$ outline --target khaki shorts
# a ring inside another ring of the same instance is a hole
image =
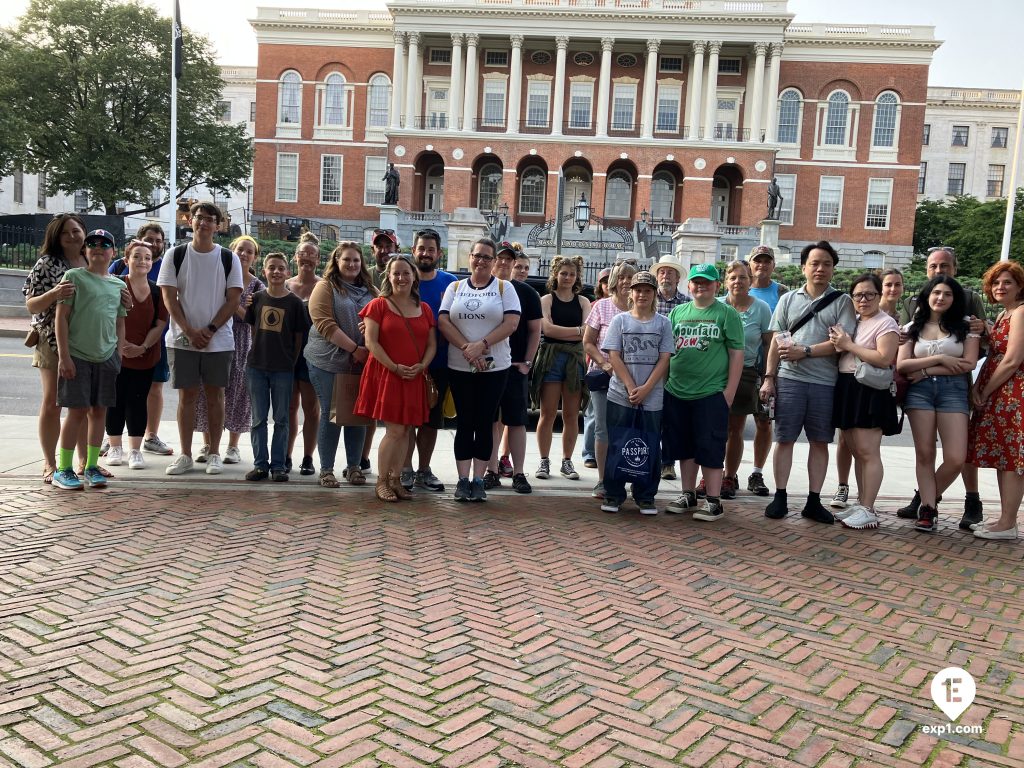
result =
[[[231,365],[235,351],[211,352],[203,352],[191,349],[186,350],[169,347],[167,351],[170,370],[170,382],[173,389],[191,389],[203,386],[226,388],[229,382]]]
[[[58,358],[56,353],[50,346],[46,340],[41,338],[33,349],[32,366],[40,369],[55,370],[58,368]]]

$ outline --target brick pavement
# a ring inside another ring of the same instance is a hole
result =
[[[460,506],[440,499],[385,506],[369,499],[369,491],[261,487],[257,492],[241,483],[198,487],[156,482],[72,495],[8,480],[0,487],[0,766],[152,766],[569,766],[1024,766],[1024,588],[1024,545],[979,542],[950,528],[929,537],[890,517],[876,533],[813,525],[797,517],[769,525],[760,514],[764,503],[731,502],[728,522],[711,525],[673,516],[603,515],[589,499],[564,496],[500,497],[485,505]],[[978,699],[958,722],[985,725],[982,736],[928,737],[918,726],[946,722],[927,694],[933,673],[948,665],[964,666],[978,679]]]

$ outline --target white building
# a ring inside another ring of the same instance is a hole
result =
[[[929,87],[922,140],[921,166],[918,184],[918,199],[940,200],[957,195],[971,195],[983,201],[1007,197],[1016,136],[1016,125],[1021,95],[1020,91],[1011,90]],[[1021,173],[1024,163],[1023,156],[1018,169],[1018,185],[1024,183]]]

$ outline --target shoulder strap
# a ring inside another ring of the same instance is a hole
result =
[[[162,301],[161,289],[152,280],[148,280],[148,282],[153,300],[153,305],[154,309],[151,327],[155,326],[159,319],[159,314]]]
[[[187,244],[183,244],[176,246],[173,250],[172,255],[175,272],[176,274],[180,271],[180,267],[184,260],[187,250]]]
[[[833,290],[817,300],[806,310],[804,314],[791,325],[789,332],[793,335],[817,314],[826,308],[844,294],[834,288]]]
[[[225,276],[225,282],[229,279],[233,264],[232,259],[232,252],[220,245],[221,258]]]
[[[503,296],[505,285],[505,281],[501,279],[498,279],[499,287],[499,296]]]
[[[389,304],[391,304],[398,313],[403,319],[412,339],[414,347],[420,360],[422,360],[422,354],[419,349],[417,341],[408,318],[404,314],[395,302],[390,297],[385,297]]]

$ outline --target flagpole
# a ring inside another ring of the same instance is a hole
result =
[[[1022,143],[1024,128],[1024,87],[1021,88],[1015,139],[1015,147],[1013,153],[1007,198],[1007,207],[1004,222],[1004,227],[1000,257],[1001,261],[1008,261],[1017,192],[1018,170],[1021,160]]]
[[[179,38],[181,34],[180,17],[178,0],[172,0],[173,4],[170,85],[170,159],[168,192],[169,196],[169,227],[167,231],[170,243],[176,244],[177,182],[177,91],[176,86],[181,64],[178,59],[179,55]]]

